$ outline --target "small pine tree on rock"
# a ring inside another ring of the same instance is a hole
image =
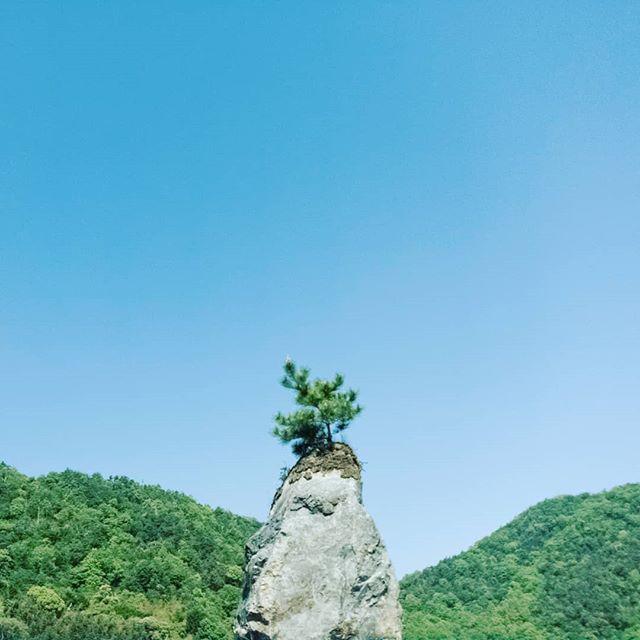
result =
[[[300,457],[314,450],[326,450],[332,447],[335,435],[345,430],[356,416],[363,410],[357,402],[357,391],[350,389],[341,392],[344,381],[342,374],[336,374],[332,380],[310,379],[310,369],[297,367],[291,359],[287,359],[284,365],[285,374],[280,382],[283,386],[295,392],[295,403],[302,408],[289,414],[277,413],[274,419],[276,423],[272,433],[284,443],[293,443],[293,452]]]

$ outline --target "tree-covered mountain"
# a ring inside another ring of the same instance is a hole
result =
[[[223,640],[231,639],[231,621],[239,600],[245,540],[258,528],[258,522],[199,504],[185,495],[117,477],[109,479],[68,471],[31,479],[4,465],[0,465],[0,640],[171,640],[190,637]]]
[[[640,640],[640,485],[634,484],[597,494],[551,499],[534,506],[507,525],[458,556],[444,560],[435,566],[408,576],[402,582],[402,601],[405,613],[405,640]]]
[[[231,640],[232,620],[240,595],[244,543],[258,527],[258,522],[199,504],[187,496],[123,478],[105,478],[68,471],[37,478],[27,477],[0,463],[0,640]],[[401,581],[406,640],[640,640],[640,485],[628,485],[600,494],[556,498],[538,504],[467,551]]]

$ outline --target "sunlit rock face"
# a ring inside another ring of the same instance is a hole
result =
[[[236,634],[240,640],[399,640],[401,636],[401,613],[398,601],[398,585],[385,548],[372,519],[363,507],[361,495],[361,467],[351,447],[337,443],[330,451],[313,453],[301,459],[291,471],[275,496],[267,523],[247,543],[243,600],[237,617]]]

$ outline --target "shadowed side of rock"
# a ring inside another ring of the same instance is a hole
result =
[[[276,494],[267,522],[247,543],[243,601],[237,618],[236,635],[240,640],[398,640],[401,636],[400,609],[398,602],[398,585],[384,546],[373,521],[362,505],[360,464],[349,446],[337,443],[331,450],[313,453],[301,459],[291,471]]]

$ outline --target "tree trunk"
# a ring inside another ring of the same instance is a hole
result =
[[[331,449],[333,445],[332,435],[331,430],[331,426],[327,424],[326,428],[327,430],[327,434],[328,448]]]

